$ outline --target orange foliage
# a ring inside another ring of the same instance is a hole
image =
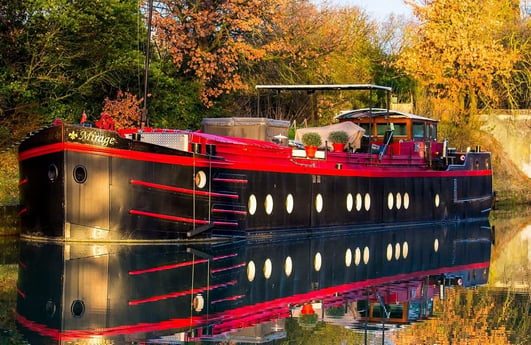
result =
[[[108,114],[112,118],[115,129],[120,129],[137,127],[140,123],[142,112],[140,105],[143,101],[143,99],[139,99],[134,95],[128,92],[118,91],[117,96],[115,100],[111,100],[108,98],[104,99],[104,104],[102,110],[102,115]]]
[[[278,0],[218,0],[202,1],[180,0],[161,0],[160,5],[164,8],[154,13],[153,20],[154,26],[157,30],[157,39],[165,43],[175,63],[184,73],[194,76],[203,84],[202,100],[207,105],[212,105],[212,100],[224,93],[228,92],[245,89],[239,70],[248,63],[260,59],[266,51],[255,43],[255,36],[259,36],[270,29],[270,24]]]
[[[417,79],[433,97],[448,99],[466,113],[477,109],[477,105],[494,106],[498,98],[495,85],[499,81],[508,79],[519,56],[518,52],[501,39],[501,33],[513,14],[511,3],[503,0],[439,0],[419,3],[414,1],[408,3],[414,7],[414,12],[421,23],[412,35],[413,45],[401,55],[397,64]]]

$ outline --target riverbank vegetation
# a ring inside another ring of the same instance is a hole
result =
[[[188,0],[165,0],[154,2],[149,67],[148,92],[144,94],[148,1],[139,7],[136,1],[7,1],[0,15],[0,83],[0,151],[17,144],[28,133],[59,118],[66,122],[97,121],[104,112],[111,115],[120,126],[138,125],[144,113],[148,115],[148,124],[153,126],[199,129],[202,117],[257,115],[284,118],[296,123],[329,124],[339,111],[368,105],[385,106],[385,98],[377,93],[355,97],[349,93],[316,95],[303,93],[274,94],[258,99],[254,86],[258,84],[295,84],[374,83],[393,87],[395,107],[407,105],[408,110],[440,120],[439,136],[448,138],[456,148],[473,147],[484,140],[485,135],[475,115],[497,109],[531,109],[531,22],[529,13],[521,9],[519,0],[459,0],[411,1],[414,17],[390,17],[384,22],[376,22],[363,10],[355,6],[335,6],[328,3],[303,0],[268,0],[192,2]],[[487,136],[485,148],[494,152],[495,188],[503,199],[518,202],[529,199],[531,184],[498,149],[494,139]],[[0,204],[17,203],[16,161],[9,150],[1,156]]]

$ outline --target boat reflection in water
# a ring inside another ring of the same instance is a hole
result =
[[[378,229],[322,236],[314,234],[305,237],[248,239],[234,242],[126,245],[105,243],[54,243],[27,241],[21,243],[17,309],[17,320],[21,331],[31,344],[40,344],[153,342],[178,343],[183,341],[230,340],[234,342],[261,342],[286,337],[285,318],[297,316],[300,325],[309,326],[322,319],[354,328],[372,322],[378,323],[409,322],[429,315],[429,299],[443,291],[440,285],[457,284],[468,286],[486,283],[490,259],[491,230],[487,222]]]

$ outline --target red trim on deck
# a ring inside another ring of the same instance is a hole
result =
[[[259,150],[244,149],[239,147],[226,152],[220,151],[218,155],[223,157],[227,160],[213,160],[206,158],[139,152],[128,150],[94,146],[67,142],[52,144],[24,151],[19,154],[19,161],[61,151],[61,150],[135,160],[187,166],[205,167],[228,168],[235,170],[260,171],[269,171],[279,173],[295,173],[313,175],[325,175],[361,177],[379,177],[383,178],[390,177],[447,177],[492,176],[492,170],[464,170],[442,171],[430,170],[423,166],[393,165],[386,165],[379,163],[376,154],[370,165],[369,161],[362,163],[355,163],[355,156],[341,160],[334,159],[324,160],[316,160],[297,158],[288,159],[289,157],[275,155],[273,149]],[[336,169],[335,164],[342,163],[342,169]]]

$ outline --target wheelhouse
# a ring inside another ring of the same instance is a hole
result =
[[[432,119],[415,115],[392,110],[369,108],[342,112],[335,118],[340,122],[351,121],[365,129],[365,135],[370,136],[376,141],[384,141],[384,137],[387,131],[392,130],[394,140],[411,141],[436,141],[437,137],[437,121]]]

